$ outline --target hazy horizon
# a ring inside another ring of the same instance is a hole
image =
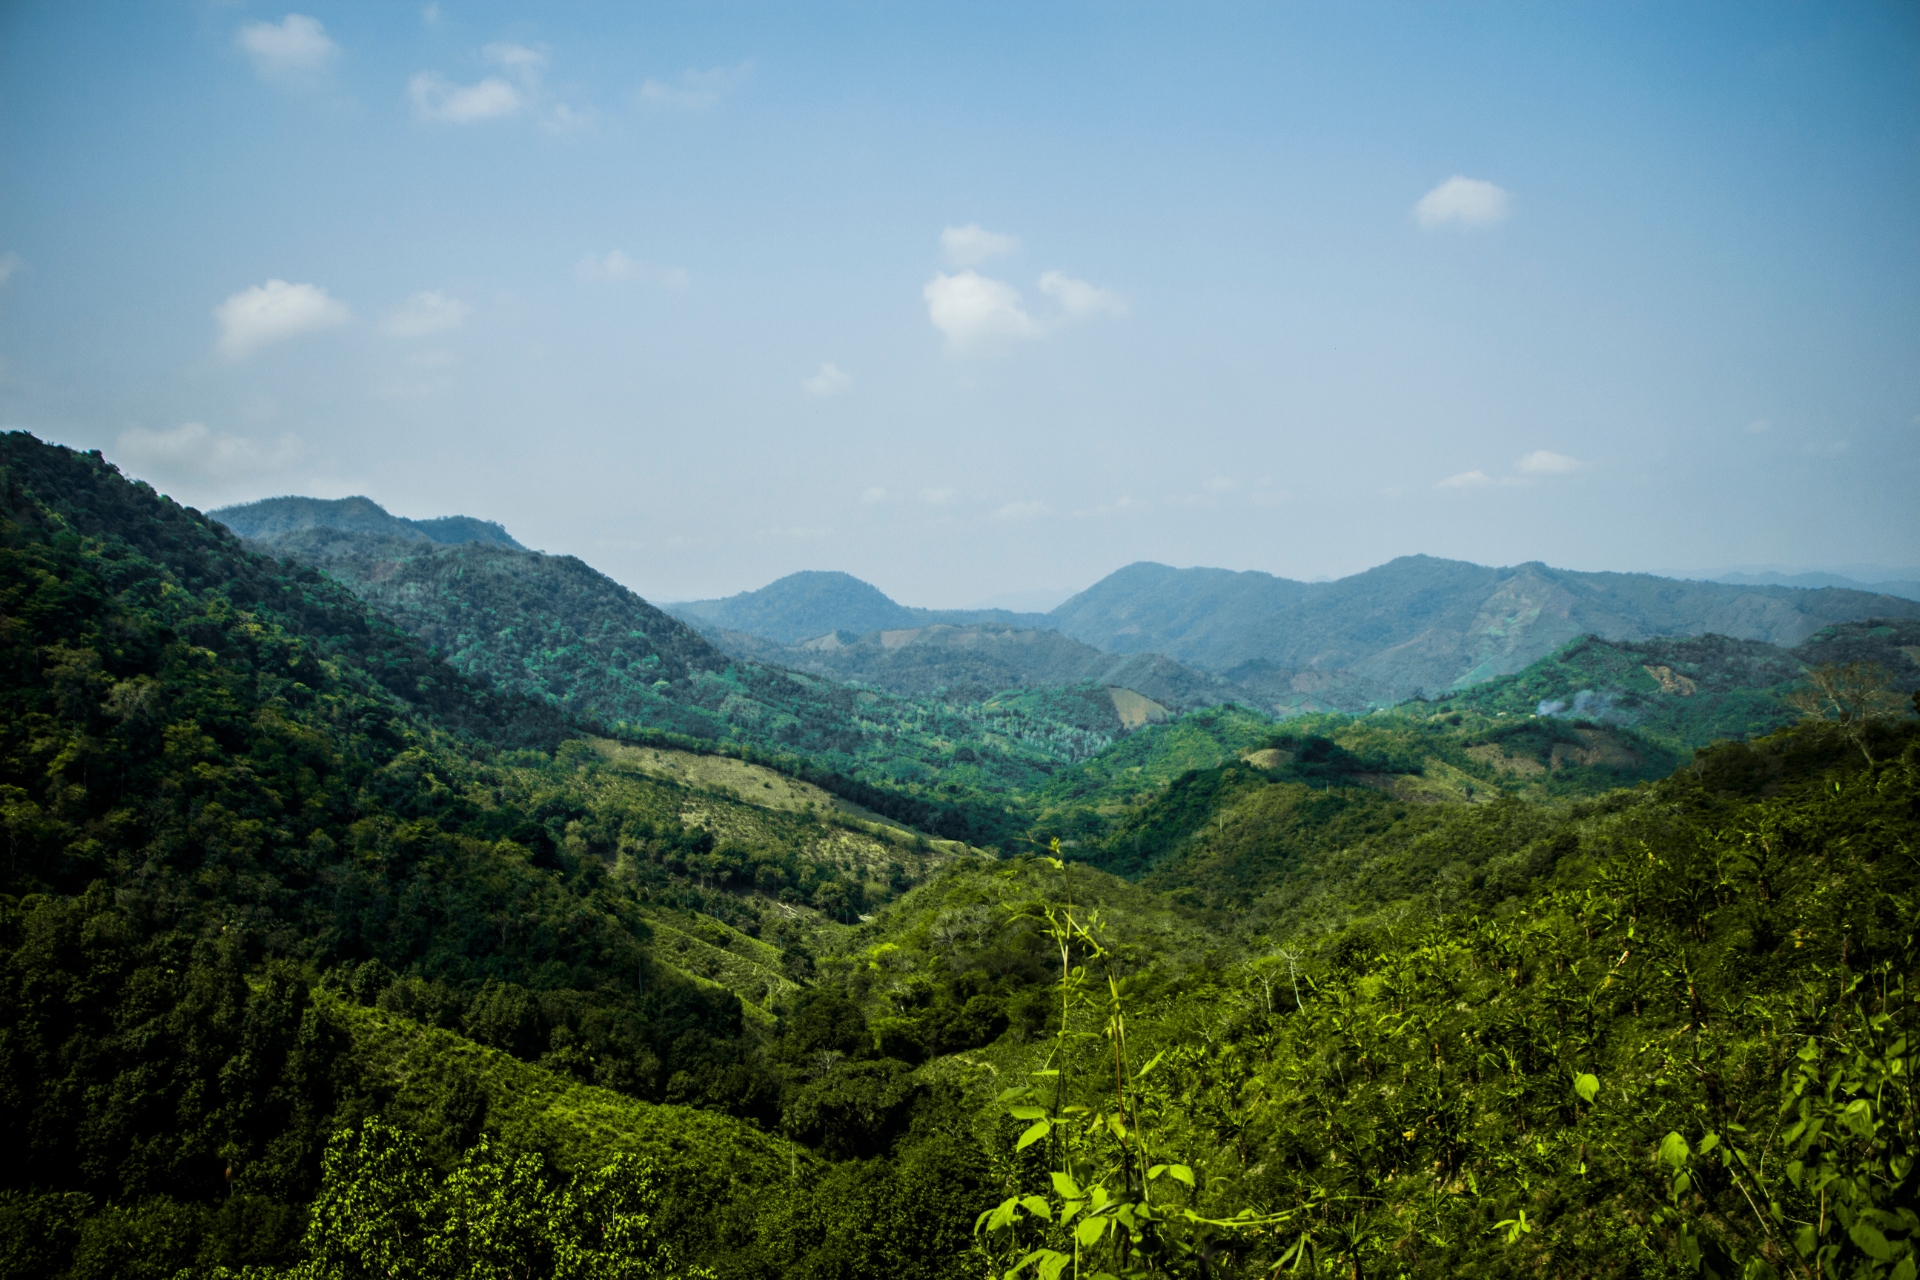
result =
[[[1920,582],[1920,567],[1899,567],[1875,564],[1851,564],[1839,566],[1736,565],[1712,569],[1634,569],[1598,571],[1641,573],[1680,579],[1714,581],[1725,575],[1752,574],[1830,574],[1870,586],[1878,582]],[[897,603],[920,608],[965,610],[1002,609],[1014,612],[1045,613],[1096,583],[1098,578],[1074,586],[1007,591],[960,603],[915,598],[911,589],[896,590],[870,582]],[[718,599],[759,589],[796,572],[850,572],[825,565],[801,565],[763,583],[733,591],[670,597],[646,597],[655,605],[669,606]],[[1171,565],[1175,568],[1225,568],[1235,572],[1272,572],[1255,566],[1191,565]],[[1349,575],[1324,575],[1298,580],[1313,583],[1336,581]],[[449,512],[436,515],[485,519],[492,518],[475,512]],[[437,519],[435,515],[388,512],[393,515],[419,520]],[[1354,572],[1363,573],[1380,565],[1368,565]],[[222,507],[205,513],[217,517]],[[1510,567],[1523,561],[1489,566]],[[345,495],[348,499],[368,495]],[[1117,564],[1109,572],[1125,567]]]
[[[1668,573],[1676,562],[1817,571],[1920,563],[1920,94],[1920,10],[1898,5],[1228,7],[1208,10],[731,8],[654,14],[589,6],[164,4],[102,13],[33,2],[0,9],[0,426],[91,449],[201,509],[277,494],[367,495],[400,515],[467,514],[501,522],[527,545],[576,555],[652,600],[724,597],[807,567],[840,566],[905,603],[947,608],[1002,595],[1076,590],[1137,559],[1330,579],[1416,552],[1480,563]]]

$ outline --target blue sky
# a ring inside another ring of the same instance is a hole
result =
[[[846,568],[911,604],[962,605],[1003,592],[1079,587],[1136,558],[1326,577],[1410,553],[1619,570],[1920,561],[1920,10],[1911,5],[804,6],[43,4],[14,2],[0,23],[0,424],[91,448],[200,507],[280,493],[367,494],[401,514],[499,518],[527,544],[574,554],[661,600],[735,592],[800,568]]]

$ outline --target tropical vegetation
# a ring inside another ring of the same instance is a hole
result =
[[[1920,970],[1920,742],[1898,630],[1836,629],[1791,660],[1734,648],[1578,651],[1445,700],[1279,722],[1241,705],[1206,707],[1020,771],[960,756],[1018,736],[955,706],[892,759],[939,748],[944,762],[913,785],[854,770],[864,757],[735,731],[707,737],[601,717],[560,689],[499,678],[509,654],[424,641],[424,610],[384,612],[344,579],[249,545],[104,463],[17,433],[0,438],[0,822],[0,1126],[0,1277],[590,1277],[1887,1276],[1916,1274],[1915,972]],[[1090,690],[1011,694],[1006,712],[1070,725]],[[911,820],[980,803],[998,813],[990,842]],[[1577,715],[1562,694],[1632,681],[1621,716]],[[815,707],[865,707],[862,691],[820,683]]]

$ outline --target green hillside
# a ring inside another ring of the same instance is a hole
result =
[[[1247,691],[1217,676],[1198,672],[1156,654],[1112,655],[1053,631],[992,624],[952,625],[943,623],[867,633],[829,632],[797,645],[782,645],[745,632],[714,629],[704,632],[715,645],[730,654],[909,697],[938,695],[957,700],[982,701],[1003,690],[1092,684],[1132,690],[1172,708],[1186,709],[1242,699]]]
[[[989,881],[940,876],[880,915],[850,985],[872,1017],[910,1033],[943,1008],[1005,1017],[1009,1030],[988,1049],[957,1054],[996,1099],[1003,1203],[988,1238],[1001,1267],[1049,1247],[1073,1258],[1076,1236],[1056,1225],[1064,1208],[1111,1218],[1078,1242],[1083,1275],[1128,1257],[1152,1275],[1211,1275],[1644,1276],[1804,1274],[1891,1275],[1912,1252],[1916,1100],[1913,1073],[1914,866],[1904,853],[1920,819],[1920,737],[1909,725],[1882,731],[1871,767],[1838,736],[1813,728],[1709,752],[1667,781],[1570,805],[1396,806],[1374,793],[1299,783],[1240,784],[1204,839],[1156,864],[1130,893],[1088,869],[1029,861]],[[1087,969],[1063,981],[1054,948],[1063,931]]]
[[[1878,664],[1896,692],[1911,693],[1920,687],[1920,620],[1873,620],[1827,626],[1793,649],[1717,636],[1629,642],[1583,637],[1519,673],[1448,695],[1443,705],[1450,711],[1512,717],[1531,716],[1632,727],[1636,733],[1680,751],[1721,740],[1758,737],[1791,723],[1800,715],[1784,701],[1812,665],[1862,662]]]
[[[1262,574],[1135,564],[1118,571],[1052,611],[1049,624],[1075,638],[1111,652],[1154,652],[1272,693],[1262,706],[1359,711],[1424,694],[1431,696],[1520,670],[1585,634],[1635,640],[1711,633],[1791,647],[1828,625],[1871,618],[1920,620],[1920,603],[1896,597],[1842,589],[1688,582],[1642,574],[1581,573],[1535,564],[1496,568],[1411,555],[1334,582],[1303,584]]]
[[[1061,766],[1097,754],[1123,732],[1123,725],[1053,718],[1033,706],[985,705],[962,689],[950,697],[900,697],[724,655],[688,627],[576,559],[476,543],[444,545],[315,527],[259,541],[258,547],[293,564],[317,567],[402,626],[457,670],[490,686],[552,703],[586,722],[629,735],[659,733],[805,759],[816,768],[859,784],[842,790],[851,798],[939,835],[984,844],[1004,844],[1021,830],[1009,799],[1031,792]]]
[[[329,573],[269,556],[85,454],[0,436],[0,811],[7,841],[0,923],[0,1277],[660,1276],[957,1278],[964,1276],[1906,1276],[1913,1269],[1920,1102],[1914,1091],[1920,724],[1889,686],[1771,734],[1760,716],[1810,662],[1877,662],[1905,690],[1914,636],[1893,621],[1823,629],[1793,654],[1720,640],[1567,647],[1529,670],[1437,703],[1274,721],[1234,704],[1161,717],[1095,683],[1015,690],[946,710],[816,682],[819,720],[890,745],[905,717],[938,749],[922,794],[992,798],[1010,836],[998,857],[858,803],[859,779],[750,739],[600,732],[559,694],[492,678],[484,666],[540,647],[428,644],[418,626],[613,611],[587,572],[505,547],[400,540],[395,600],[437,598],[403,629]],[[617,638],[694,688],[712,651],[669,619]],[[1139,726],[1083,754],[1016,743],[1029,725],[1099,737],[1109,713]],[[1689,748],[1749,708],[1748,741]],[[744,693],[714,723],[765,723]],[[1538,707],[1589,690],[1585,719]],[[584,679],[605,657],[576,639]]]

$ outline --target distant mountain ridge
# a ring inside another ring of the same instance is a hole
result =
[[[307,529],[324,528],[451,545],[482,543],[517,550],[526,550],[500,524],[466,516],[451,516],[420,520],[395,516],[367,497],[357,496],[332,500],[287,495],[210,511],[209,516],[246,538],[268,538]]]
[[[795,573],[753,593],[668,607],[699,628],[756,634],[789,646],[842,632],[861,637],[878,632],[979,624],[1053,630],[1111,655],[1157,654],[1239,685],[1244,696],[1273,711],[1360,710],[1461,688],[1523,669],[1584,634],[1620,642],[1711,633],[1791,648],[1829,625],[1875,618],[1920,619],[1920,601],[1854,589],[1678,580],[1653,575],[1564,571],[1537,562],[1498,568],[1426,556],[1408,556],[1334,582],[1305,583],[1255,571],[1171,567],[1145,561],[1124,567],[1045,614],[914,609],[899,605],[874,587],[844,573]]]
[[[666,604],[662,608],[700,628],[714,627],[766,637],[789,646],[834,632],[847,632],[857,636],[884,630],[918,628],[936,624],[964,626],[977,624],[1054,629],[1047,614],[1028,614],[999,609],[969,610],[933,610],[900,605],[877,588],[849,574],[836,571],[801,571],[781,578],[763,588],[723,598]]]
[[[1863,580],[1836,573],[1820,572],[1786,573],[1774,571],[1728,571],[1705,575],[1709,581],[1739,585],[1773,585],[1808,588],[1835,587],[1896,596],[1920,601],[1920,575],[1889,579]]]
[[[1523,668],[1583,634],[1628,641],[1710,633],[1792,648],[1829,624],[1873,618],[1920,618],[1920,602],[1860,591],[1692,582],[1643,575],[1558,570],[1537,562],[1500,568],[1412,555],[1334,582],[1307,584],[1258,573],[1174,568],[1148,563],[1128,565],[1049,614],[1064,633],[1113,652],[1152,651],[1238,679],[1259,671],[1340,675],[1378,688],[1381,702],[1464,687]]]

